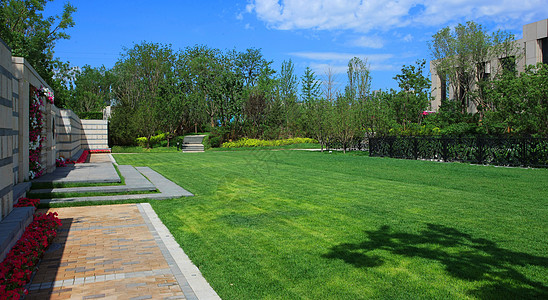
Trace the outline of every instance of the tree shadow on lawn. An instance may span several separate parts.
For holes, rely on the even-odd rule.
[[[482,299],[526,299],[530,298],[541,299],[548,299],[548,287],[545,282],[533,281],[520,272],[519,267],[533,266],[541,272],[548,272],[548,257],[535,256],[525,253],[512,251],[498,247],[494,242],[481,238],[477,238],[453,228],[434,224],[427,224],[427,228],[417,234],[402,232],[396,232],[386,225],[375,231],[365,231],[367,238],[362,243],[343,243],[332,247],[324,257],[334,259],[340,259],[358,268],[369,268],[381,266],[384,262],[381,256],[367,254],[368,251],[379,250],[384,250],[396,255],[408,257],[416,257],[434,260],[444,265],[448,274],[456,278],[469,281],[485,281],[490,282],[470,292],[471,295]]]

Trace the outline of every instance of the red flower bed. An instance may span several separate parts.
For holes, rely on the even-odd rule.
[[[79,158],[76,162],[77,163],[84,163],[86,161],[89,154],[89,150],[84,150],[80,157]]]
[[[39,201],[41,200],[37,199],[22,198],[13,206],[16,207],[23,207],[32,206],[37,207],[39,203]]]
[[[24,287],[30,280],[34,269],[39,260],[43,255],[45,250],[57,234],[56,229],[61,226],[61,222],[57,217],[57,212],[45,214],[39,213],[34,216],[34,220],[26,229],[22,236],[16,244],[10,251],[4,260],[0,265],[0,300],[9,299],[20,299],[22,295],[26,295],[28,292]],[[27,203],[38,205],[38,199],[28,199]]]
[[[90,153],[111,153],[111,150],[109,149],[92,149],[94,150],[89,150]]]
[[[65,167],[69,164],[74,164],[75,162],[69,159],[65,159],[64,157],[60,157],[56,159],[56,166],[59,167]]]

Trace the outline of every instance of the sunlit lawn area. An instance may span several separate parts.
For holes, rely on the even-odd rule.
[[[452,299],[475,298],[481,299],[548,298],[548,170],[508,168],[367,157],[363,155],[296,151],[235,151],[187,154],[177,153],[152,153],[114,156],[119,164],[149,166],[196,195],[190,198],[152,202],[154,209],[222,299]]]

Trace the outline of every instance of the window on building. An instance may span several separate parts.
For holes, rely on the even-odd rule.
[[[441,99],[440,98],[441,103],[445,102],[447,99],[447,93],[446,82],[446,78],[443,76],[439,76],[440,81]]]
[[[539,43],[541,51],[540,51],[542,56],[541,59],[542,63],[547,64],[548,64],[548,38],[544,38],[539,40]]]
[[[490,68],[490,64],[485,62],[483,62],[478,64],[477,65],[477,72],[480,80],[488,80],[489,78]]]

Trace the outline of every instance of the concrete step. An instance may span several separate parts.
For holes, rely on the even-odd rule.
[[[154,199],[159,200],[193,196],[193,194],[187,191],[158,173],[147,167],[136,167],[137,171],[148,178],[161,193],[142,194],[122,195],[99,196],[81,197],[42,199],[40,203],[69,203],[85,201],[113,201],[118,200],[141,199]]]
[[[183,152],[185,153],[190,152],[204,152],[204,146],[201,144],[183,144],[182,151]]]
[[[45,182],[68,183],[120,183],[121,181],[112,163],[82,163],[80,164],[73,164],[66,167],[59,167],[53,172],[40,177],[31,181],[32,182]]]
[[[185,149],[199,149],[203,150],[204,148],[205,147],[201,144],[184,144],[182,148]]]
[[[113,193],[118,193],[140,191],[156,191],[157,187],[153,184],[144,176],[132,166],[128,165],[119,165],[118,168],[125,181],[125,185],[107,186],[78,187],[64,188],[52,188],[31,190],[34,193],[86,193],[90,192]]]
[[[188,135],[184,137],[183,143],[186,144],[186,143],[191,144],[201,144],[205,135]]]

